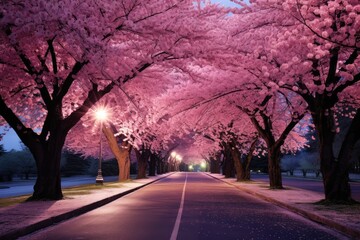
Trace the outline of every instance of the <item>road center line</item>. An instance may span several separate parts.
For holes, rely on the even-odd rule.
[[[170,240],[176,240],[177,238],[178,233],[180,225],[183,210],[185,195],[185,193],[187,181],[187,172],[186,174],[185,183],[184,183],[182,195],[181,201],[177,216],[175,224],[171,235]]]

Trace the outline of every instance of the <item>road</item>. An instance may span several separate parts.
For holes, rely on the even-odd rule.
[[[317,179],[298,177],[282,176],[282,178],[283,186],[294,187],[308,190],[321,193],[324,193],[324,188],[321,179]],[[360,182],[350,182],[351,190],[352,194],[352,198],[358,201],[360,201]],[[268,184],[269,180],[269,176],[264,174],[252,174],[251,176],[252,180],[267,182]]]
[[[139,240],[143,239],[172,240],[178,239],[183,240],[204,239],[209,240],[222,239],[220,240],[235,239],[348,239],[343,236],[324,227],[309,221],[297,215],[246,194],[233,187],[218,180],[214,179],[203,173],[177,173],[123,197],[109,204],[80,216],[54,226],[24,237],[22,239],[102,239]]]

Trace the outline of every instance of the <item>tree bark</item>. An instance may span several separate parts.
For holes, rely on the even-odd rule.
[[[352,199],[351,190],[349,183],[349,171],[352,152],[354,146],[360,137],[360,110],[358,109],[342,144],[338,158],[335,158],[333,151],[333,144],[335,136],[335,132],[334,130],[335,126],[332,113],[326,114],[325,116],[324,112],[317,112],[317,114],[313,116],[315,125],[320,139],[320,169],[322,174],[325,194],[325,201],[335,203],[351,203],[355,200]]]
[[[149,168],[149,176],[156,176],[156,165],[158,157],[157,156],[155,153],[151,153],[150,155]]]
[[[132,148],[130,144],[126,141],[122,141],[122,142],[119,147],[118,143],[115,137],[113,132],[110,128],[106,127],[103,127],[103,131],[107,139],[109,146],[115,157],[117,161],[119,169],[118,181],[125,181],[129,179],[130,179],[130,153]]]
[[[168,161],[165,161],[164,159],[163,164],[163,173],[166,173],[170,172],[170,169]]]
[[[270,185],[270,189],[283,189],[282,180],[281,170],[280,165],[280,146],[273,146],[268,148],[268,168]]]
[[[258,137],[256,137],[256,138],[252,143],[250,147],[249,151],[246,157],[244,165],[245,165],[244,170],[245,168],[245,173],[244,180],[246,181],[250,181],[251,177],[250,166],[251,161],[253,157],[253,154],[255,150],[258,141]]]
[[[165,172],[164,166],[164,162],[161,156],[159,154],[158,156],[156,166],[156,172],[159,176],[159,174],[164,174]]]
[[[210,157],[210,172],[213,173],[220,173],[220,160],[215,158],[216,157]]]
[[[236,146],[235,143],[227,143],[229,144],[229,148],[234,164],[236,174],[236,178],[238,182],[246,180],[245,179],[245,170],[243,164],[241,160],[241,156],[239,151]]]
[[[210,156],[210,172],[213,173],[220,173],[221,157],[221,153],[220,151],[214,154],[212,155],[214,156]]]
[[[146,174],[147,168],[148,160],[150,156],[150,152],[151,153],[149,149],[145,149],[144,146],[141,151],[137,149],[135,149],[136,156],[137,158],[138,166],[137,179],[141,179],[146,178]]]
[[[329,193],[329,197],[333,198],[339,195],[342,197],[337,200],[342,201],[351,202],[355,201],[352,198],[350,185],[349,184],[349,170],[351,166],[351,161],[352,157],[353,149],[355,145],[360,138],[360,110],[358,108],[355,116],[346,135],[342,145],[340,151],[338,158],[338,162],[336,179],[334,186]]]
[[[229,148],[226,143],[225,146],[224,151],[223,168],[223,174],[225,177],[226,178],[234,178],[235,176],[235,170],[234,161],[231,155],[231,153]]]
[[[63,198],[61,186],[61,177],[60,166],[62,149],[64,145],[66,135],[60,133],[54,134],[49,135],[49,140],[37,147],[33,147],[29,150],[33,153],[37,168],[37,177],[36,182],[34,186],[34,190],[33,194],[28,200],[58,200]]]

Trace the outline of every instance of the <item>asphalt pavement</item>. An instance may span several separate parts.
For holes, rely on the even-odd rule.
[[[359,225],[356,221],[357,217],[352,221],[343,222],[344,216],[336,214],[332,216],[333,220],[329,219],[328,212],[314,211],[314,206],[307,203],[320,200],[321,194],[295,188],[282,193],[271,191],[265,188],[263,182],[255,182],[251,184],[237,183],[232,179],[225,179],[219,174],[207,175],[203,173],[177,173],[173,174],[163,175],[141,180],[136,180],[120,185],[116,188],[101,189],[86,195],[75,195],[60,201],[28,202],[0,209],[0,239],[15,239],[24,236],[20,239],[56,239],[58,235],[63,239],[185,239],[328,239],[355,239],[360,238]],[[337,231],[330,230],[314,222],[320,223]],[[297,214],[299,214],[312,221],[305,220]],[[304,198],[307,202],[299,204]]]
[[[177,239],[181,240],[204,239],[208,240],[245,239],[348,239],[344,235],[301,217],[273,204],[245,193],[226,183],[203,173],[176,173],[141,189],[82,215],[33,234],[25,236],[20,239],[116,239],[137,240],[146,239],[173,240]]]

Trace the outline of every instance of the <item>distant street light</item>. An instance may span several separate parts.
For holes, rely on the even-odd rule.
[[[100,126],[100,130],[99,134],[100,136],[99,140],[100,144],[99,156],[98,169],[98,174],[96,178],[96,184],[102,185],[104,181],[102,174],[102,166],[101,168],[102,162],[102,134],[103,122],[107,120],[108,114],[107,110],[104,108],[100,108],[95,111],[95,117],[98,122],[99,120]]]
[[[170,170],[174,171],[178,171],[179,169],[179,165],[182,159],[182,157],[175,152],[173,152],[175,151],[171,152],[171,156],[170,161],[172,169]]]
[[[193,171],[193,169],[194,169],[192,164],[190,165],[189,165],[188,169],[189,167],[189,171]]]
[[[181,162],[182,158],[180,155],[176,155],[176,160],[180,162]]]
[[[206,162],[201,162],[200,167],[204,170],[202,171],[206,171],[206,165],[207,167]]]

